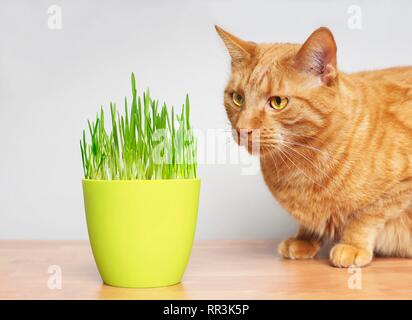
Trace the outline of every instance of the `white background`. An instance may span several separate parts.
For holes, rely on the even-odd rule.
[[[64,1],[0,0],[0,238],[49,239],[74,239],[87,237],[81,186],[82,170],[78,141],[87,119],[93,117],[101,104],[107,107],[109,101],[121,102],[125,95],[130,96],[130,72],[135,71],[139,89],[150,87],[152,95],[180,107],[186,93],[190,94],[192,105],[192,121],[195,127],[204,130],[210,128],[229,129],[222,103],[222,92],[229,73],[229,59],[221,40],[217,37],[213,25],[217,24],[242,38],[259,42],[302,42],[316,28],[323,25],[332,28],[338,44],[338,64],[343,71],[351,71],[411,64],[412,1],[406,1],[236,1],[232,0],[208,1],[84,1],[76,0]],[[242,165],[202,165],[199,169],[202,185],[197,234],[197,239],[233,239],[280,238],[291,234],[297,228],[291,218],[274,200],[265,186],[260,175],[245,176],[241,174]],[[54,4],[62,6],[63,22],[61,30],[49,30],[47,8]],[[362,30],[353,30],[348,27],[348,7],[358,4],[362,10]]]

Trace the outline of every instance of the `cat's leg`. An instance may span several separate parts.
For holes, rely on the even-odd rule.
[[[375,243],[378,232],[383,226],[385,222],[385,215],[376,213],[373,214],[364,213],[352,217],[349,222],[345,225],[340,242],[333,247],[330,252],[330,260],[332,264],[337,267],[364,266],[369,264],[372,260]]]
[[[361,212],[359,212],[350,218],[343,230],[343,234],[339,243],[333,247],[330,253],[330,260],[333,265],[339,267],[348,267],[352,265],[363,266],[369,264],[372,260],[374,251],[388,255],[397,255],[410,256],[410,245],[412,241],[412,217],[410,214],[410,210],[412,194],[412,181],[406,178],[403,182],[398,184],[394,188]],[[386,234],[385,246],[382,246],[382,237],[384,240]]]
[[[317,254],[321,247],[322,243],[321,239],[307,231],[304,227],[300,227],[298,233],[295,237],[289,238],[281,242],[278,247],[278,253],[285,258],[294,259],[311,259]]]
[[[412,258],[412,208],[409,208],[405,213],[396,218],[388,220],[384,227],[377,236],[376,242],[374,250],[376,254],[383,256],[403,257],[408,258]]]

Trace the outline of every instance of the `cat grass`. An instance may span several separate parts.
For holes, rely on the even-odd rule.
[[[96,116],[95,121],[88,121],[88,129],[83,131],[80,146],[84,175],[84,179],[105,180],[131,180],[192,179],[197,177],[197,142],[190,123],[190,106],[188,94],[179,114],[173,107],[169,110],[165,102],[159,108],[159,100],[152,99],[148,89],[141,96],[137,95],[135,76],[132,72],[131,79],[132,96],[130,107],[126,97],[124,101],[124,113],[120,114],[115,103],[110,103],[110,115],[109,125],[105,121],[105,113],[102,107]],[[106,130],[107,125],[110,129]]]

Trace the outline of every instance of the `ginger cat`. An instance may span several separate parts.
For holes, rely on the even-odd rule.
[[[402,257],[412,257],[412,67],[399,67],[382,70],[349,74],[338,71],[336,55],[337,49],[333,35],[329,29],[322,27],[313,32],[303,45],[291,44],[258,44],[242,40],[216,26],[216,30],[224,42],[231,57],[232,72],[224,93],[224,104],[230,121],[238,138],[252,136],[258,130],[261,168],[265,182],[276,199],[298,222],[300,226],[296,236],[283,241],[277,249],[284,258],[297,259],[314,258],[325,240],[337,241],[330,253],[331,264],[337,267],[364,266],[370,263],[374,254]],[[250,153],[257,141],[243,143],[244,139],[240,139],[240,144],[244,144]]]

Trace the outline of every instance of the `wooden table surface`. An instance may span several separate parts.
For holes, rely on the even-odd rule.
[[[377,258],[371,266],[361,269],[360,274],[355,269],[357,280],[361,285],[361,289],[351,289],[347,282],[352,283],[354,273],[349,273],[347,269],[332,268],[324,258],[303,261],[283,260],[276,253],[277,241],[197,241],[194,246],[190,262],[182,283],[177,285],[162,288],[142,289],[124,289],[107,286],[102,283],[92,257],[91,250],[87,241],[19,241],[0,240],[0,299],[412,299],[412,259]],[[48,289],[49,266],[59,265],[62,273],[62,289]]]

